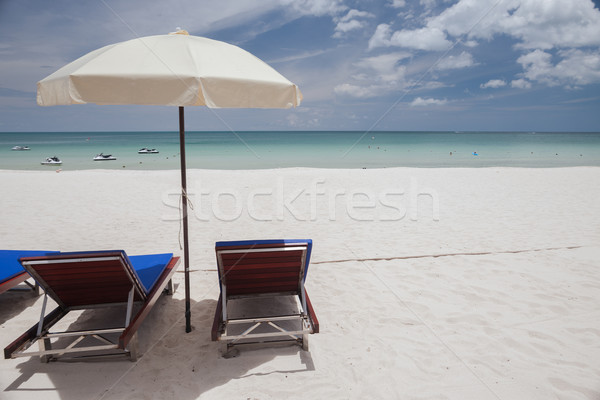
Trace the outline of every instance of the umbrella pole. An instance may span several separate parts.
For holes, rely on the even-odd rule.
[[[188,226],[187,199],[187,193],[185,149],[185,134],[184,107],[179,106],[179,113],[180,148],[181,170],[182,202],[183,232],[184,242],[183,246],[184,254],[185,276],[185,306],[186,328],[187,333],[191,332],[191,320],[190,297],[189,266]]]

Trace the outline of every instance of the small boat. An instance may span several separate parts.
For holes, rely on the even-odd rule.
[[[15,146],[10,150],[17,151],[24,151],[29,150],[31,149],[27,146]]]
[[[138,154],[158,154],[159,152],[159,151],[155,149],[143,148],[139,150],[138,149]]]
[[[46,160],[40,164],[44,165],[61,165],[62,163],[62,162],[58,157],[55,156],[53,157],[46,158]]]
[[[102,153],[100,153],[93,158],[94,161],[103,161],[112,160],[116,160],[116,157],[115,157],[111,155],[105,155]]]

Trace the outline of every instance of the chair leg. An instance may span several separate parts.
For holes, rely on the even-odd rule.
[[[170,279],[165,289],[167,295],[173,295],[174,292],[174,288],[173,284],[172,279]]]
[[[229,346],[227,342],[223,340],[220,344],[220,355],[225,359],[234,358],[238,356],[240,352],[239,349],[234,346]]]
[[[39,340],[38,341],[39,347],[41,352],[42,351],[51,350],[52,347],[50,339],[46,338]],[[47,363],[51,360],[52,356],[50,355],[41,355],[39,360],[43,363]]]
[[[227,354],[228,350],[228,345],[226,341],[219,341],[219,351],[221,356],[223,357]]]
[[[137,331],[132,338],[128,345],[128,348],[130,359],[133,363],[134,362],[138,360],[138,336]]]
[[[303,334],[302,337],[302,348],[304,351],[308,351],[309,350],[309,346],[308,339],[309,335],[307,334]]]

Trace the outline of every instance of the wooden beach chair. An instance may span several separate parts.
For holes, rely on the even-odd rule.
[[[36,295],[39,295],[39,286],[35,283],[28,282],[28,279],[32,277],[25,271],[19,262],[19,258],[24,257],[39,256],[54,253],[49,251],[13,250],[0,250],[0,294],[15,288],[22,283],[25,283],[29,289],[33,290]]]
[[[304,350],[308,350],[308,334],[319,333],[319,324],[308,295],[304,286],[312,248],[312,240],[252,240],[246,241],[216,242],[216,254],[220,284],[220,294],[212,328],[212,341],[222,341],[221,352],[226,354],[234,345],[281,342],[294,342],[301,345]],[[281,300],[280,296],[287,296],[293,300],[293,306],[273,315],[273,307],[267,307],[269,315],[265,315],[259,310],[252,310],[256,315],[232,316],[229,307],[229,301],[237,299],[254,299],[276,301],[273,297],[277,297]]]
[[[164,290],[171,294],[173,290],[171,279],[179,263],[179,257],[175,257],[171,254],[158,254],[134,256],[128,257],[123,250],[103,251],[63,253],[21,258],[20,263],[44,290],[45,294],[42,310],[39,322],[4,349],[5,358],[40,356],[43,363],[52,359],[115,355],[128,355],[134,361],[137,357],[137,330]],[[118,326],[76,331],[67,329],[61,332],[53,332],[49,330],[71,311],[118,306],[125,312]],[[48,295],[57,303],[58,307],[46,315]],[[27,351],[36,341],[39,346],[39,351]],[[134,316],[134,304],[139,307]]]

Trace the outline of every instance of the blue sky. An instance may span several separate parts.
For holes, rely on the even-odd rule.
[[[0,131],[64,131],[177,130],[177,112],[173,107],[84,105],[40,107],[35,104],[36,82],[73,60],[98,47],[143,36],[167,33],[180,26],[192,34],[233,43],[257,55],[299,86],[305,98],[301,106],[293,110],[211,110],[205,107],[186,108],[187,130],[427,130],[600,131],[600,6],[597,0],[181,0],[104,0],[94,1],[0,0]]]

